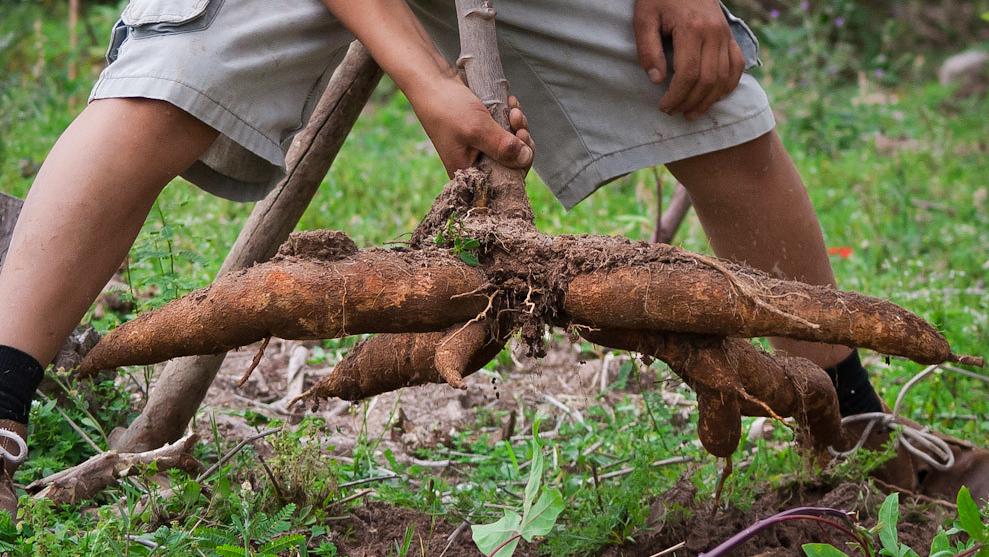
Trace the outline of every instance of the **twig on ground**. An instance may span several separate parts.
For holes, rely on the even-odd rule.
[[[158,544],[150,540],[147,540],[135,535],[128,534],[126,537],[127,540],[152,550],[157,550],[160,546]]]
[[[305,371],[306,365],[309,355],[309,351],[304,345],[299,345],[292,349],[286,372],[286,392],[283,398],[270,404],[275,408],[278,408],[283,413],[289,414],[292,401],[301,396],[304,390],[304,384],[306,375]]]
[[[588,447],[583,451],[582,450],[582,455],[586,457],[592,454],[603,445],[604,439],[600,439]]]
[[[468,521],[464,520],[447,538],[447,543],[439,557],[444,557],[452,545],[464,530],[470,525]]]
[[[399,478],[399,474],[393,474],[391,475],[386,475],[380,476],[361,479],[343,483],[339,485],[339,489],[343,489],[365,484]]]
[[[599,393],[604,394],[607,390],[609,375],[610,365],[614,357],[612,352],[608,351],[602,359],[599,379]]]
[[[583,417],[579,411],[573,410],[551,395],[547,394],[544,394],[544,399],[548,402],[562,411],[571,417],[590,432],[592,429],[590,425],[585,422]]]
[[[197,483],[205,480],[247,445],[255,441],[276,433],[282,431],[282,428],[275,428],[264,431],[242,440],[232,449],[225,454],[214,464],[208,468],[195,479]]]
[[[193,433],[175,442],[154,450],[138,453],[118,453],[112,450],[98,454],[81,464],[35,481],[26,488],[37,499],[46,498],[58,504],[72,503],[91,498],[107,487],[122,479],[138,474],[147,466],[154,464],[161,470],[172,468],[179,468],[190,470],[198,467],[198,463],[189,454],[197,439]]]
[[[695,459],[689,456],[677,456],[653,462],[650,466],[653,467],[662,467],[675,464],[691,462]],[[618,470],[600,475],[598,479],[602,481],[624,476],[630,474],[636,470],[636,467],[626,467]]]
[[[871,480],[877,485],[891,493],[895,492],[900,493],[925,503],[941,506],[951,511],[957,511],[957,505],[948,501],[937,499],[896,486],[874,477]]]
[[[288,502],[284,494],[278,481],[273,472],[263,457],[259,453],[258,459],[269,480],[270,481],[279,500],[283,505]]]
[[[60,408],[57,403],[53,407],[72,429],[92,448],[98,453],[104,452],[104,449],[97,445],[93,439],[71,418]],[[53,400],[42,392],[38,390],[37,395],[47,402],[51,402]]]
[[[343,504],[350,501],[361,498],[373,493],[375,491],[372,489],[366,489],[357,492],[351,495],[330,503],[330,506]]]
[[[447,467],[451,465],[451,460],[428,460],[411,457],[410,462],[415,465],[427,468],[443,468]]]
[[[663,550],[653,554],[649,557],[661,557],[667,555],[685,547],[686,545],[686,541],[682,541],[675,545]]]

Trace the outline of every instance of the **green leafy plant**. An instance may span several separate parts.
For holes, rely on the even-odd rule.
[[[472,537],[477,547],[488,557],[509,557],[513,554],[521,538],[530,543],[537,536],[544,536],[552,530],[560,513],[563,509],[563,499],[560,490],[549,488],[543,489],[541,484],[544,467],[544,459],[537,435],[532,442],[532,462],[526,487],[524,493],[521,513],[506,509],[502,518],[494,523],[472,526]]]
[[[252,515],[248,505],[242,500],[242,512],[231,516],[234,529],[225,531],[207,530],[203,534],[204,545],[213,545],[213,551],[222,557],[276,557],[292,548],[304,549],[307,541],[303,534],[285,534],[292,527],[290,521],[297,507],[293,504],[286,505],[272,515],[261,512]]]
[[[989,557],[989,524],[985,523],[979,509],[967,487],[962,487],[957,496],[958,517],[956,522],[959,527],[946,530],[941,529],[933,539],[928,555],[932,557]],[[880,546],[878,555],[892,557],[920,557],[914,549],[899,541],[897,525],[899,521],[899,493],[891,493],[884,501],[879,512],[879,522],[868,533],[878,535]],[[803,550],[808,557],[849,557],[846,553],[830,544],[813,543],[802,545]],[[951,540],[960,533],[965,533],[968,537],[967,541]],[[872,554],[868,547],[862,547],[866,555]]]
[[[438,246],[449,246],[452,252],[465,263],[471,266],[477,266],[479,261],[477,252],[481,246],[480,241],[474,238],[463,236],[461,228],[461,222],[455,215],[451,215],[448,220],[445,229],[436,235],[435,242]]]
[[[879,522],[876,527],[881,544],[880,555],[887,555],[891,557],[908,557],[918,555],[908,546],[900,542],[898,538],[899,504],[899,493],[891,493],[884,501],[879,512]]]

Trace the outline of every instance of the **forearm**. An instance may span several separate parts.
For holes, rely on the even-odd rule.
[[[437,50],[431,39],[404,0],[321,0],[328,8],[368,49],[382,68],[411,99],[421,94],[428,94],[429,86],[438,80],[456,77],[456,72]]]

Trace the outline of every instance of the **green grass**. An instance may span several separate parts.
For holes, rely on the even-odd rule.
[[[989,199],[989,161],[984,100],[959,101],[931,81],[885,76],[882,91],[895,94],[897,101],[881,105],[854,102],[863,92],[851,82],[800,64],[800,47],[817,28],[784,28],[768,26],[763,78],[781,120],[780,131],[806,182],[830,246],[850,246],[851,256],[832,258],[841,287],[893,300],[938,325],[959,353],[986,353],[989,346]],[[129,484],[102,497],[97,515],[35,503],[27,507],[20,530],[0,520],[0,550],[16,554],[219,554],[224,544],[255,549],[292,533],[301,535],[311,554],[330,555],[326,503],[355,492],[338,484],[375,475],[378,467],[387,467],[403,477],[377,485],[377,497],[451,519],[484,523],[497,519],[501,511],[484,504],[516,504],[526,475],[517,468],[529,459],[527,443],[492,443],[484,429],[505,417],[479,415],[482,422],[419,457],[462,460],[461,477],[434,477],[434,472],[374,457],[374,439],[360,439],[350,464],[322,459],[318,445],[305,443],[320,438],[318,424],[291,429],[273,442],[277,454],[270,463],[281,475],[297,477],[290,511],[278,500],[251,450],[246,450],[215,476],[199,484],[181,473],[172,477],[179,495],[139,514],[132,510],[140,489]],[[546,440],[548,485],[561,489],[567,504],[558,526],[541,547],[552,555],[592,554],[600,545],[628,540],[647,515],[649,500],[674,486],[682,467],[652,468],[648,463],[682,453],[703,462],[694,478],[703,497],[712,493],[719,468],[693,445],[693,426],[675,427],[669,408],[656,395],[646,394],[647,407],[633,400],[587,411],[587,429],[566,423],[555,440]],[[300,227],[342,229],[360,245],[376,245],[405,238],[445,183],[445,173],[403,96],[386,83],[358,123]],[[0,190],[23,197],[32,180],[21,176],[22,161],[40,162],[58,135],[83,106],[103,49],[84,35],[79,80],[64,78],[68,55],[60,12],[46,13],[32,3],[16,3],[0,22],[0,149]],[[136,290],[154,287],[159,294],[141,308],[209,283],[251,207],[218,200],[177,179],[160,198],[129,257],[130,281]],[[648,239],[654,216],[654,172],[646,169],[615,182],[567,214],[534,175],[528,181],[539,228],[548,233],[594,232]],[[915,387],[904,411],[940,430],[981,443],[989,436],[989,399],[985,383],[945,373]],[[50,403],[35,407],[32,461],[17,478],[26,482],[93,454]],[[733,476],[726,497],[744,506],[785,478],[809,474],[795,453],[758,443],[751,466]],[[95,416],[72,403],[59,406],[100,442],[99,430],[124,422],[131,412],[119,385],[104,384],[85,397],[68,385],[73,400],[97,400]],[[887,402],[921,366],[897,360],[873,365],[875,381]],[[690,217],[677,240],[690,250],[710,252],[696,219]],[[101,35],[116,14],[112,6],[95,6],[87,15]],[[875,136],[914,141],[915,147],[884,154],[875,149]],[[587,488],[594,474],[633,465],[634,473]],[[210,463],[236,442],[200,445],[199,457]],[[133,505],[119,517],[107,505],[122,496]],[[160,544],[154,552],[127,537]],[[43,25],[40,40],[31,28],[38,16]],[[327,351],[347,348],[348,342],[327,343]],[[603,444],[589,457],[583,451],[600,440]],[[667,371],[656,365],[650,372],[664,378]],[[106,329],[117,322],[109,317],[98,324]],[[470,459],[449,452],[479,455]]]

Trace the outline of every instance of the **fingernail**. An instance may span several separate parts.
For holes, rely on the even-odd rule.
[[[517,163],[523,166],[528,164],[531,162],[533,155],[532,149],[525,145],[517,158]]]
[[[655,68],[650,68],[647,73],[651,81],[656,84],[660,84],[662,81],[662,75],[660,71]]]

